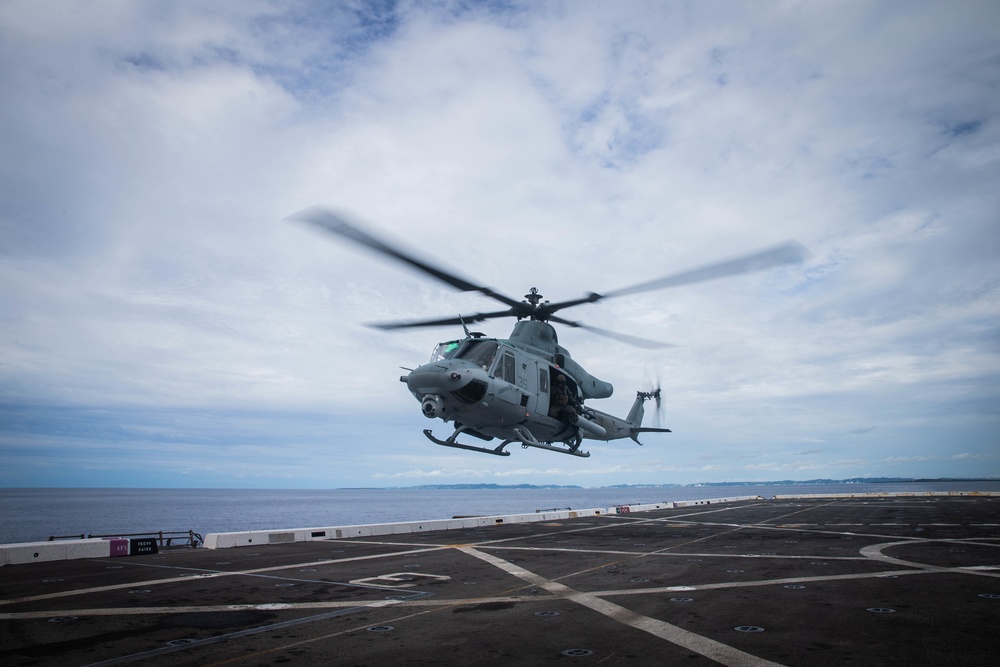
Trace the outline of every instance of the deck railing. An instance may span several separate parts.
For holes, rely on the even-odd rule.
[[[186,531],[152,531],[139,533],[125,534],[121,533],[101,535],[97,534],[86,534],[59,536],[49,536],[48,541],[67,539],[108,538],[152,538],[156,539],[159,547],[183,546],[192,547],[198,547],[204,540],[200,534],[192,530]]]

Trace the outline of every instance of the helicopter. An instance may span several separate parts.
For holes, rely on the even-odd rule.
[[[464,337],[437,344],[428,362],[399,377],[420,404],[424,417],[454,423],[452,434],[444,439],[435,436],[432,429],[423,429],[424,436],[437,445],[508,457],[507,447],[514,444],[585,458],[591,454],[580,449],[583,439],[606,441],[629,438],[639,444],[640,433],[670,433],[668,428],[642,426],[647,401],[652,400],[661,409],[661,388],[638,392],[627,417],[618,417],[585,405],[585,401],[609,398],[614,386],[586,371],[559,342],[553,323],[585,330],[643,348],[670,347],[660,342],[598,328],[561,317],[557,312],[577,305],[760,270],[801,261],[810,253],[795,240],[754,253],[604,293],[590,292],[579,298],[556,302],[545,301],[535,286],[519,301],[427,262],[393,242],[350,221],[347,215],[322,206],[313,206],[288,216],[400,262],[463,292],[478,292],[504,305],[502,310],[423,320],[369,324],[381,330],[462,325]],[[505,317],[517,318],[512,332],[505,340],[469,330],[470,324]],[[498,446],[471,444],[469,437],[485,442],[500,440]]]

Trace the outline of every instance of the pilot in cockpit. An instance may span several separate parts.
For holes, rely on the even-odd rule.
[[[461,353],[461,357],[467,361],[478,366],[482,369],[488,371],[492,365],[497,353],[498,346],[495,341],[474,342],[469,348]]]

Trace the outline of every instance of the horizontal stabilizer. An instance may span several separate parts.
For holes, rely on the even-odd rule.
[[[669,429],[652,427],[632,427],[630,430],[630,435],[631,439],[641,446],[643,444],[638,439],[638,435],[641,433],[648,433],[652,432],[667,433],[673,432]]]

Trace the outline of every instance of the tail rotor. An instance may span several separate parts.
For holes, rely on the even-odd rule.
[[[657,387],[649,392],[641,391],[637,392],[637,396],[645,401],[651,400],[655,400],[655,410],[654,423],[657,428],[661,425],[662,417],[662,407],[661,388]]]
[[[636,395],[644,401],[653,400],[655,405],[654,426],[661,427],[663,410],[662,403],[662,391],[659,371],[656,374],[655,384],[650,377],[647,368],[644,373],[646,384],[653,387],[648,391],[638,391]]]

